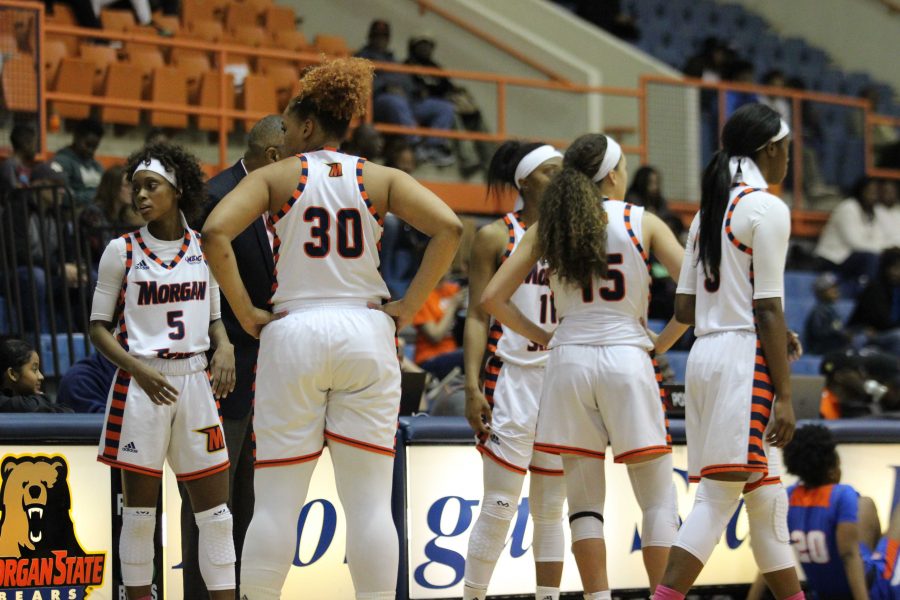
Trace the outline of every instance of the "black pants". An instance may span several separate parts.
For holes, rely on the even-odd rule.
[[[246,532],[253,514],[254,500],[252,447],[251,442],[251,416],[249,413],[244,419],[223,419],[223,429],[231,465],[229,469],[229,500],[228,504],[233,516],[233,534],[237,561],[235,566],[237,582],[239,583],[241,552]],[[198,530],[191,507],[187,490],[183,483],[178,485],[182,500],[181,521],[183,579],[183,598],[194,600],[203,600],[210,597],[199,570],[198,559]]]

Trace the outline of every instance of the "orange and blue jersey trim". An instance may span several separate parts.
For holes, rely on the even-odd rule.
[[[733,245],[741,251],[752,256],[753,252],[752,248],[744,244],[737,239],[733,232],[731,225],[732,218],[735,211],[742,198],[752,193],[762,191],[760,188],[752,188],[748,187],[737,195],[730,205],[726,213],[725,222],[725,231],[726,235]]]
[[[508,237],[506,246],[503,254],[501,258],[501,265],[511,255],[515,247],[515,230],[513,222],[509,214],[503,216],[503,221],[507,228]],[[518,216],[514,214],[518,221]]]
[[[633,228],[631,215],[634,205],[630,203],[625,203],[624,214],[624,221],[625,227],[630,239],[643,260],[649,271],[651,264],[649,253],[647,252],[638,238]]]
[[[290,199],[282,205],[281,209],[276,213],[269,216],[269,223],[273,226],[286,215],[301,196],[307,184],[309,171],[308,160],[304,154],[296,154],[297,158],[301,160],[301,170],[299,182]]]
[[[494,394],[499,376],[503,363],[501,359],[496,356],[491,356],[488,360],[485,366],[484,381],[484,392],[485,398],[492,408],[494,404]]]
[[[323,450],[321,449],[316,452],[305,455],[280,459],[260,460],[254,458],[254,469],[276,467],[294,465],[316,460],[321,456]]]
[[[536,442],[534,445],[534,450],[556,455],[569,454],[583,456],[591,458],[605,459],[605,453],[588,449],[554,444]]]
[[[378,454],[386,455],[391,457],[395,456],[395,449],[383,447],[371,443],[341,435],[325,430],[324,437],[331,441],[340,443]]]
[[[763,436],[769,422],[774,398],[774,388],[771,382],[767,365],[759,339],[757,339],[753,386],[749,427],[750,427],[747,454],[747,463],[768,469],[768,462],[764,447]]]
[[[179,264],[189,248],[192,234],[191,229],[186,229],[182,242],[182,245],[178,253],[169,263],[165,263],[148,248],[145,243],[139,230],[134,233],[135,238],[143,252],[146,256],[167,270],[171,270]]]
[[[182,474],[176,474],[176,480],[180,482],[183,481],[191,481],[195,480],[228,470],[230,467],[230,461],[226,459],[223,463],[196,471]]]
[[[372,217],[375,219],[379,226],[383,227],[384,221],[371,202],[364,185],[363,176],[364,165],[367,160],[363,158],[359,158],[357,162],[356,171],[356,175],[357,183],[360,195]],[[380,249],[380,241],[379,243],[379,251]]]
[[[831,496],[834,486],[833,484],[828,484],[819,487],[811,488],[801,485],[794,487],[789,497],[789,504],[793,507],[820,508],[829,508]]]
[[[123,279],[117,304],[117,310],[119,317],[116,336],[117,340],[126,351],[129,350],[127,328],[125,318],[125,303],[128,275],[133,263],[133,249],[132,232],[121,236],[125,240],[126,250],[125,273]]]
[[[103,438],[104,446],[101,457],[115,462],[118,458],[120,439],[126,401],[131,378],[131,374],[119,368],[116,373],[112,389],[109,414],[106,420]]]
[[[660,402],[666,434],[666,446],[671,449],[672,447],[672,438],[670,430],[670,425],[666,411],[667,391],[662,387],[663,379],[661,370],[655,356],[651,356],[652,365],[654,370],[655,378],[659,391]]]

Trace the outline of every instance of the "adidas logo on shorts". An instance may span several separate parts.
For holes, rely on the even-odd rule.
[[[122,449],[123,452],[126,452],[137,453],[138,451],[133,441],[128,443]]]
[[[143,258],[140,262],[135,265],[135,269],[141,270],[145,270],[149,269],[149,267],[146,263],[144,259]]]

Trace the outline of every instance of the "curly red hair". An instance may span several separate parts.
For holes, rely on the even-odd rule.
[[[338,58],[323,63],[305,71],[300,80],[301,91],[291,102],[288,112],[302,118],[313,116],[330,132],[343,136],[352,119],[364,115],[372,92],[374,69],[370,61],[360,58]]]

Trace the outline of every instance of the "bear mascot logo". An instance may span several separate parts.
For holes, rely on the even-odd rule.
[[[67,590],[63,597],[82,598],[87,594],[85,588],[102,584],[105,554],[89,554],[84,551],[76,537],[74,524],[71,515],[71,499],[68,481],[68,465],[62,456],[6,456],[0,465],[0,568],[0,599],[4,598],[2,590],[36,589],[49,591],[47,598],[58,597],[60,588]]]

